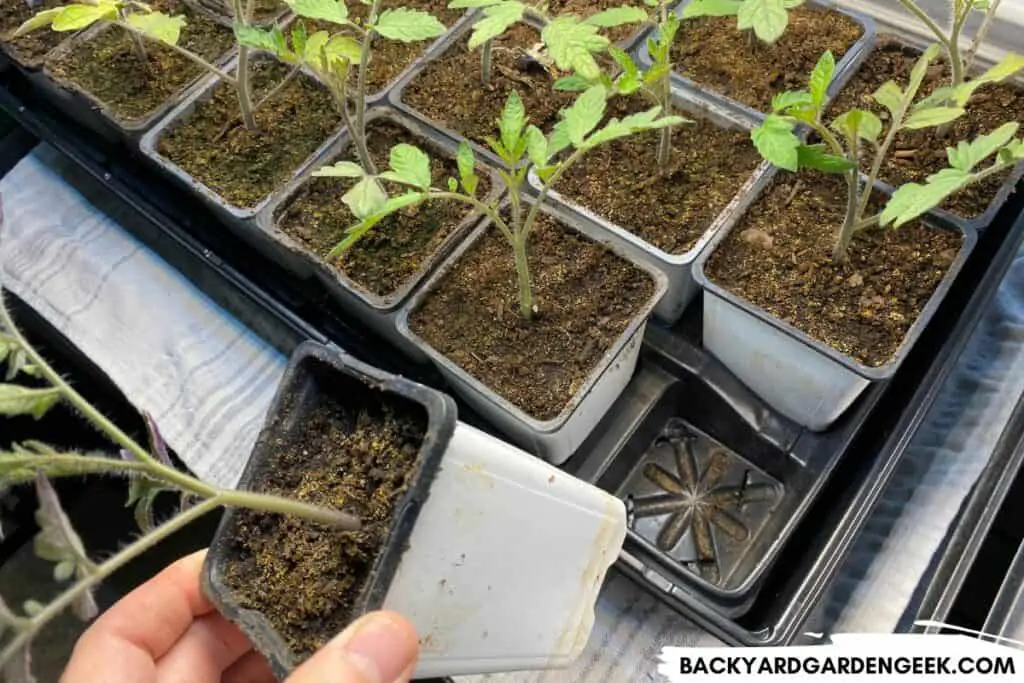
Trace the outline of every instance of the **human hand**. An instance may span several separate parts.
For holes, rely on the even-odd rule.
[[[78,640],[60,683],[271,683],[275,680],[266,661],[234,625],[217,612],[201,592],[199,576],[206,551],[200,551],[175,562],[103,613]],[[323,647],[293,672],[286,683],[389,683],[409,681],[420,649],[414,627],[400,615],[389,612],[374,612],[361,617]]]

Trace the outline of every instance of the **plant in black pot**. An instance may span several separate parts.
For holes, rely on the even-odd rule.
[[[40,67],[47,53],[68,37],[68,34],[39,32],[27,35],[16,35],[17,30],[38,11],[57,8],[64,4],[63,0],[46,0],[40,3],[35,0],[1,0],[0,5],[0,48],[10,56],[21,67],[34,70]]]

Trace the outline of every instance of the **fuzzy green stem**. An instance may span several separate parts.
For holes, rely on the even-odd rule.
[[[939,42],[951,53],[953,49],[950,44],[949,39],[942,28],[923,10],[912,0],[899,0],[900,4],[904,6],[908,11],[925,24]]]
[[[856,168],[847,172],[848,197],[844,221],[839,231],[834,245],[832,257],[835,263],[843,263],[847,260],[848,248],[854,234],[857,223],[857,215],[859,183],[858,172]],[[870,188],[868,188],[865,193],[870,195]]]
[[[211,73],[219,77],[233,87],[237,87],[235,77],[207,62],[200,56],[176,44],[160,41],[160,45],[165,46]],[[136,28],[124,22],[118,21],[115,24],[125,30],[129,33],[141,39],[147,37]]]
[[[904,102],[890,123],[890,127],[881,145],[877,148],[867,180],[866,190],[859,199],[855,220],[861,220],[869,202],[875,183],[879,176],[883,164],[904,120],[910,100]]]
[[[246,129],[251,132],[256,131],[256,124],[253,111],[250,78],[250,52],[248,46],[238,45],[235,84],[239,107],[240,116]],[[253,1],[249,0],[244,8],[241,0],[233,0],[234,19],[237,24],[248,25],[253,7]]]
[[[524,319],[529,320],[533,317],[534,309],[532,285],[525,236],[520,234],[514,243],[514,260],[517,276],[520,314]]]
[[[658,97],[663,116],[670,116],[672,112],[671,76],[672,70],[668,68],[664,68],[659,79],[659,93]],[[657,161],[660,171],[666,171],[670,162],[672,143],[672,126],[666,126],[659,131],[660,136],[657,157]],[[661,1],[658,8],[659,27],[664,27],[668,22],[669,16],[667,2]],[[666,50],[666,55],[670,53]]]
[[[481,81],[484,86],[488,86],[491,80],[492,66],[492,56],[493,40],[486,40],[482,48],[481,61]]]
[[[990,30],[992,25],[1001,0],[992,0],[992,1],[976,34],[967,52],[964,57],[964,71],[969,74],[974,65],[974,61],[981,47],[984,43]]]
[[[478,210],[493,222],[511,246],[514,246],[515,238],[513,231],[494,208],[469,195],[456,192],[449,192],[434,190],[430,190],[428,194],[428,198],[433,199],[442,199],[455,201],[467,204]]]
[[[544,183],[525,220],[521,227],[521,231],[524,236],[524,242],[528,238],[532,231],[540,208],[546,200],[552,188],[566,171],[571,167],[588,151],[587,148],[576,148],[563,163],[561,163],[549,179]]]
[[[363,38],[360,55],[360,60],[357,78],[357,83],[355,123],[356,128],[353,132],[350,128],[350,134],[360,151],[365,171],[375,175],[377,172],[367,148],[365,119],[367,78],[369,66],[369,61],[373,39],[375,34],[374,30],[367,30]],[[382,0],[373,0],[368,15],[368,26],[372,26],[377,22]]]
[[[337,85],[337,94],[336,98],[338,107],[343,123],[348,131],[350,140],[355,150],[360,164],[369,175],[377,175],[377,170],[368,148],[365,135],[365,127],[359,128],[349,109],[349,103],[347,87],[347,81],[348,73],[346,72],[343,78],[335,78]],[[363,130],[363,134],[359,134],[359,130]]]
[[[148,70],[149,66],[147,51],[141,35],[135,31],[129,30],[128,32],[132,45],[135,56],[143,68]],[[122,8],[117,10],[118,21],[117,23],[128,27],[127,14],[126,9]]]
[[[965,9],[960,16],[954,18],[952,29],[949,40],[949,58],[951,70],[951,84],[954,88],[960,85],[965,81],[964,61],[961,55],[960,46],[960,37],[965,23],[969,15],[969,9]]]

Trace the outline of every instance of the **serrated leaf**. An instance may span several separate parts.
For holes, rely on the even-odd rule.
[[[824,104],[827,96],[827,92],[834,76],[835,68],[835,59],[831,51],[826,51],[819,59],[810,76],[808,89],[811,97],[811,103],[816,110],[820,110]]]
[[[49,27],[57,16],[64,11],[65,7],[57,7],[39,12],[24,22],[15,32],[12,37],[16,38],[44,27]]]
[[[468,48],[472,50],[490,40],[503,34],[508,28],[522,19],[526,6],[520,2],[503,2],[499,4],[486,7],[483,11],[483,18],[474,24],[472,34],[468,43]]]
[[[135,28],[145,35],[155,40],[177,46],[181,31],[187,21],[183,15],[171,16],[158,12],[151,13],[132,13],[127,16],[127,23]]]
[[[582,92],[591,86],[591,82],[576,74],[575,74],[558,79],[553,86],[554,90],[566,92]]]
[[[561,112],[561,117],[570,141],[576,147],[580,146],[585,138],[599,124],[605,113],[607,92],[600,86],[595,86],[590,88],[577,98],[574,103]]]
[[[377,179],[371,176],[366,176],[361,179],[343,195],[342,200],[355,216],[361,220],[373,215],[384,205],[389,198]]]
[[[53,17],[51,26],[54,31],[64,32],[69,31],[76,31],[87,27],[100,20],[113,21],[117,16],[117,9],[115,4],[102,3],[97,5],[77,4],[64,7],[63,11]]]
[[[621,49],[613,45],[608,47],[607,52],[622,70],[624,74],[635,77],[639,77],[640,73],[639,68],[635,62],[628,53]]]
[[[296,15],[310,19],[330,22],[336,24],[347,24],[349,12],[345,3],[337,0],[285,0],[287,4]]]
[[[475,158],[471,146],[463,139],[460,143],[457,151],[456,160],[461,182],[463,186],[470,195],[475,195],[478,178],[474,172],[475,164]]]
[[[933,108],[917,110],[906,119],[903,124],[903,128],[914,130],[932,127],[937,127],[955,120],[964,114],[965,110],[959,107],[933,107]]]
[[[774,112],[781,113],[793,107],[806,107],[812,105],[812,97],[810,93],[805,91],[790,91],[776,94],[772,100],[772,107]]]
[[[831,128],[845,135],[848,141],[857,138],[875,142],[882,131],[882,124],[879,118],[871,112],[860,109],[851,109],[833,120]]]
[[[900,117],[900,112],[903,105],[904,91],[893,81],[887,81],[874,92],[873,99],[888,110],[894,120]]]
[[[1008,122],[990,133],[979,136],[972,141],[960,141],[957,146],[947,148],[947,156],[951,167],[966,172],[972,171],[976,165],[1006,145],[1013,138],[1020,126],[1017,122]]]
[[[547,140],[541,130],[533,125],[529,125],[524,134],[527,146],[527,155],[531,163],[537,166],[542,166],[546,165],[548,159],[547,148]]]
[[[594,26],[606,28],[619,26],[627,24],[640,23],[645,22],[648,17],[647,12],[641,8],[625,6],[610,8],[592,15],[584,19],[584,23]]]
[[[564,71],[575,71],[586,79],[595,80],[600,76],[601,71],[593,55],[606,49],[610,44],[609,39],[598,34],[596,26],[583,23],[573,16],[563,16],[554,19],[544,26],[541,33],[542,39],[557,67]]]
[[[349,161],[340,161],[332,165],[323,167],[313,172],[313,177],[332,177],[361,178],[365,175],[365,171],[359,164]]]
[[[656,129],[688,122],[688,120],[677,116],[659,117],[661,107],[654,107],[646,111],[626,116],[622,120],[614,119],[590,136],[585,142],[585,148],[592,148],[609,141],[644,131]]]
[[[798,148],[798,168],[809,168],[828,173],[843,173],[855,168],[855,164],[845,157],[835,155],[828,152],[828,148],[822,144],[802,145]]]
[[[374,213],[365,217],[357,224],[346,229],[345,236],[341,242],[333,248],[327,258],[334,258],[347,251],[381,221],[396,211],[424,200],[427,194],[419,192],[409,192],[402,195],[390,198],[383,202]]]
[[[743,4],[743,0],[692,0],[684,8],[682,14],[682,19],[688,19],[709,16],[735,16],[739,11]]]
[[[780,168],[795,172],[799,167],[799,149],[801,142],[794,132],[792,123],[778,116],[768,115],[762,123],[751,132],[751,138],[756,148],[763,158]]]
[[[55,388],[30,388],[12,384],[0,384],[0,415],[8,416],[27,415],[39,419],[60,400],[61,395],[59,390]]]
[[[349,36],[339,35],[333,35],[329,40],[323,49],[323,53],[329,64],[336,64],[340,61],[354,64],[359,62],[361,57],[361,46],[356,40]]]
[[[775,43],[783,34],[788,24],[788,13],[783,0],[745,0],[737,13],[737,27],[741,30],[753,29],[756,36],[762,41],[768,43]]]
[[[416,147],[406,143],[401,143],[391,148],[389,164],[391,173],[380,176],[387,179],[403,183],[422,189],[429,189],[431,180],[429,155]]]
[[[263,30],[251,25],[235,24],[234,31],[236,39],[239,44],[253,49],[264,50],[281,57],[281,41],[275,35],[275,33],[281,33],[280,29],[276,27],[270,30]]]
[[[324,49],[330,38],[330,34],[326,31],[317,31],[306,38],[304,46],[301,51],[302,61],[313,66],[315,69],[322,69],[326,66],[322,63],[324,56]],[[293,46],[297,52],[299,47],[293,42]]]
[[[435,16],[423,11],[401,8],[386,10],[380,15],[373,27],[375,32],[386,38],[403,42],[414,42],[437,37],[443,34],[446,29]]]
[[[499,119],[498,125],[502,143],[505,147],[514,156],[526,119],[525,108],[517,92],[513,89],[509,93]]]
[[[295,54],[303,56],[306,52],[306,46],[309,38],[304,22],[299,21],[292,28],[291,35],[292,49]]]
[[[940,204],[947,198],[969,183],[972,174],[956,169],[947,168],[929,177],[925,184],[909,183],[902,186],[894,192],[880,216],[880,225],[885,226],[891,223],[895,227],[899,227],[917,218]]]

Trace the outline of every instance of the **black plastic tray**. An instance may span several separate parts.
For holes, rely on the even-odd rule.
[[[662,599],[731,644],[783,644],[792,640],[836,571],[952,367],[1012,259],[1024,229],[1024,220],[1017,220],[1022,200],[1016,196],[982,237],[939,311],[892,381],[872,387],[829,433],[808,433],[770,411],[699,347],[701,311],[698,302],[672,330],[650,325],[637,375],[597,431],[565,467],[581,478],[622,494],[638,482],[636,463],[666,426],[699,439],[698,459],[706,458],[708,446],[732,452],[725,456],[728,483],[746,492],[773,490],[777,496],[764,509],[777,510],[767,520],[750,524],[750,548],[729,548],[727,538],[713,538],[721,582],[708,582],[708,562],[696,562],[694,571],[656,549],[652,533],[631,532],[618,567]],[[335,308],[315,283],[297,278],[238,243],[210,215],[198,201],[158,180],[146,166],[122,150],[107,148],[34,96],[16,72],[0,74],[0,106],[40,137],[76,161],[138,213],[141,225],[125,225],[216,300],[285,353],[303,338],[332,341],[366,362],[444,390],[444,384],[433,370],[411,364]],[[463,404],[459,418],[487,429]],[[743,573],[732,585],[726,575]],[[660,454],[663,463],[671,465],[671,455]]]

